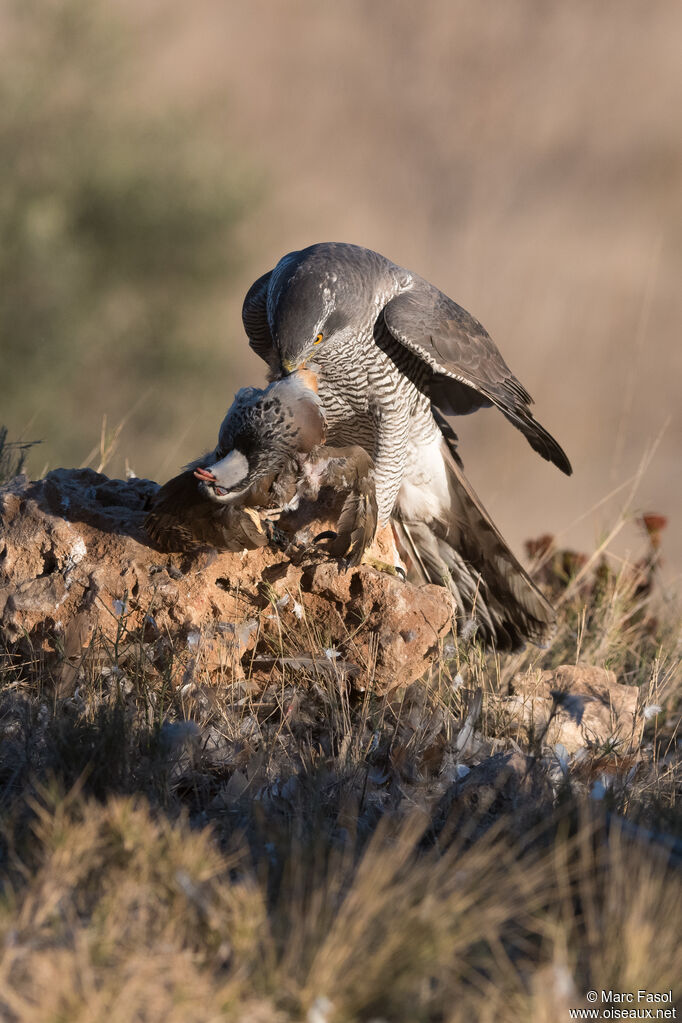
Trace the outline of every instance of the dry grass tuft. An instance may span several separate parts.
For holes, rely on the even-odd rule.
[[[133,798],[111,798],[104,804],[44,790],[34,806],[34,845],[31,869],[16,861],[17,878],[5,894],[0,920],[3,942],[0,1003],[5,1018],[18,1021],[107,1019],[236,1020],[555,1020],[566,1006],[581,1005],[588,986],[668,991],[680,976],[677,931],[682,899],[680,880],[664,863],[618,832],[604,845],[598,820],[564,813],[523,841],[509,842],[499,827],[466,848],[458,840],[444,846],[426,842],[424,814],[411,813],[401,824],[386,816],[363,851],[347,838],[331,843],[321,835],[312,846],[275,836],[259,850],[263,862],[235,838],[233,851],[220,851],[210,829],[192,829],[186,818],[174,822]],[[279,878],[273,878],[273,860],[287,857]]]
[[[677,720],[681,687],[679,618],[660,593],[656,577],[663,525],[657,516],[655,538],[645,523],[645,554],[632,565],[555,550],[544,537],[539,577],[561,609],[559,629],[550,647],[503,659],[461,642],[447,642],[429,677],[384,699],[373,693],[370,664],[364,692],[356,693],[318,626],[303,615],[273,645],[270,674],[226,671],[216,681],[189,650],[170,649],[163,671],[151,670],[144,643],[129,636],[123,609],[116,642],[93,641],[65,698],[60,697],[40,658],[6,650],[0,668],[1,905],[0,1016],[9,1020],[155,1020],[370,1021],[558,1020],[583,1003],[588,988],[669,990],[680,973],[679,928],[682,830]],[[538,734],[510,726],[501,709],[508,683],[518,671],[581,663],[612,668],[620,681],[636,687],[648,718],[639,748],[627,752],[615,740],[568,757]]]

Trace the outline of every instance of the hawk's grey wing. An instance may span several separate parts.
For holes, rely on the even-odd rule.
[[[572,471],[568,458],[558,443],[534,418],[530,410],[532,398],[511,371],[483,326],[465,310],[425,280],[415,277],[413,287],[390,300],[383,309],[383,321],[392,336],[426,363],[433,371],[427,387],[429,395],[434,404],[447,414],[466,414],[480,407],[494,405],[523,433],[530,444],[542,457],[552,462],[565,473],[570,475]]]
[[[272,338],[267,315],[267,297],[269,284],[273,271],[269,271],[254,282],[249,289],[244,300],[242,311],[242,321],[249,340],[249,344],[253,351],[269,365],[271,379],[281,375],[280,357]]]

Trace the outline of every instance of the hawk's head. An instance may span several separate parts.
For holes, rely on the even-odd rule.
[[[344,252],[342,259],[336,250],[342,251],[351,246],[313,246],[308,250],[292,253],[282,259],[275,269],[268,296],[267,311],[270,330],[280,355],[282,367],[286,374],[294,372],[310,360],[324,363],[327,352],[336,351],[355,338],[366,328],[370,313],[371,296],[361,280],[357,280],[355,268]],[[330,255],[330,248],[334,250],[335,258]]]

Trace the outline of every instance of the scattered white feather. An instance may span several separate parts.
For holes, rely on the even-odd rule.
[[[330,1015],[333,1010],[333,1004],[326,996],[321,996],[315,999],[306,1016],[306,1023],[329,1023]]]
[[[99,673],[101,677],[105,679],[112,678],[120,678],[123,674],[122,669],[115,665],[113,666],[104,666],[101,668]]]
[[[77,537],[71,548],[68,557],[69,567],[78,565],[83,560],[87,553],[87,549],[85,543],[81,537]]]
[[[466,642],[473,639],[476,633],[478,626],[478,622],[476,618],[473,617],[466,620],[459,631],[462,640]]]

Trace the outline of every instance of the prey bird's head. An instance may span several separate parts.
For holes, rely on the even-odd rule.
[[[220,427],[218,443],[213,452],[204,458],[194,471],[194,475],[199,481],[199,490],[207,498],[217,503],[228,504],[240,497],[253,482],[254,425],[253,420],[253,409],[257,407],[265,392],[257,388],[242,388],[237,394]]]
[[[223,458],[206,467],[199,467],[194,470],[194,475],[199,481],[199,489],[204,496],[217,503],[224,504],[229,504],[242,495],[252,482],[248,458],[235,448]]]
[[[257,484],[269,477],[275,478],[299,455],[305,454],[324,440],[325,425],[320,403],[314,388],[316,383],[313,373],[303,372],[273,383],[265,390],[246,388],[239,391],[221,426],[217,448],[193,471],[203,495],[218,504],[229,504],[240,499]]]

